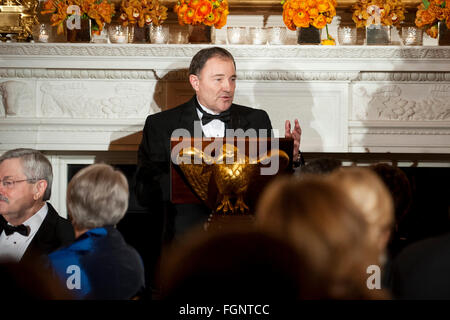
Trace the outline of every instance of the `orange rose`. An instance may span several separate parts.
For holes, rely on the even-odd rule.
[[[198,6],[196,11],[196,15],[200,16],[204,18],[211,13],[212,9],[212,5],[211,2],[207,1],[203,1],[200,6]]]
[[[335,40],[331,39],[323,39],[321,42],[322,45],[336,45]]]
[[[306,0],[307,6],[310,8],[315,7],[317,2],[315,1],[317,0]]]
[[[195,15],[195,10],[191,8],[189,8],[185,14],[183,18],[183,23],[186,24],[191,24],[193,22]]]
[[[429,36],[433,38],[437,38],[438,34],[438,28],[437,24],[430,27],[430,28],[426,30],[426,32]]]
[[[293,18],[293,22],[297,27],[301,27],[305,28],[309,27],[309,20],[310,18],[307,12],[303,10],[299,10],[294,16]]]
[[[318,9],[314,7],[315,8],[310,8],[308,11],[310,17],[314,19],[316,17],[319,15],[319,11]]]
[[[227,14],[228,16],[229,12],[230,11],[226,10],[220,15],[220,18],[218,22],[214,25],[217,29],[221,29],[226,23],[227,19]]]
[[[428,10],[424,11],[419,9],[416,14],[416,18],[415,22],[418,27],[422,27],[426,25],[431,24],[435,19],[435,17],[431,15],[429,11]]]
[[[328,10],[329,8],[329,4],[327,0],[319,0],[317,3],[317,7],[320,12],[324,12]]]
[[[326,18],[325,16],[321,15],[320,15],[314,19],[312,23],[313,26],[319,29],[321,29],[325,27],[327,23]]]
[[[201,2],[203,1],[199,0],[191,0],[189,4],[190,7],[194,9],[196,9],[202,4]]]

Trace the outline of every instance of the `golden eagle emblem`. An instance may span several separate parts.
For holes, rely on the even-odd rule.
[[[283,150],[273,149],[267,152],[262,157],[250,157],[240,152],[236,145],[225,143],[216,156],[212,156],[192,146],[181,150],[177,156],[177,162],[183,174],[191,187],[200,199],[207,203],[211,202],[209,188],[213,181],[217,187],[217,195],[214,195],[218,200],[213,208],[215,213],[232,214],[242,214],[249,212],[249,208],[245,200],[245,196],[253,179],[259,176],[258,171],[274,162],[278,162],[277,170],[273,174],[280,172],[288,166],[289,162],[289,157]]]

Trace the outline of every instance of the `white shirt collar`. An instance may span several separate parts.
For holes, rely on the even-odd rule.
[[[24,225],[30,228],[30,236],[32,236],[40,227],[48,212],[48,206],[46,202],[45,202],[41,209],[23,223],[23,225]]]
[[[219,113],[214,112],[208,108],[204,106],[199,102],[198,97],[196,97],[197,101],[199,105],[202,109],[203,110],[207,113],[215,115],[221,114]],[[202,111],[197,110],[198,114],[199,112],[200,120],[203,115],[201,112]]]
[[[0,262],[4,260],[7,261],[20,261],[26,250],[41,226],[45,218],[48,213],[48,206],[46,202],[41,209],[23,223],[26,227],[30,228],[30,232],[28,236],[24,236],[16,232],[8,236],[7,237],[4,231],[0,233]]]

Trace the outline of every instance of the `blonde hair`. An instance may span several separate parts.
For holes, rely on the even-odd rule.
[[[394,223],[393,201],[388,189],[380,178],[371,170],[367,168],[357,167],[342,168],[332,173],[329,177],[332,182],[337,184],[343,190],[344,190],[359,208],[369,226],[368,235],[370,243],[376,245],[380,251],[384,251],[388,241],[391,229]]]
[[[365,236],[367,225],[358,209],[342,190],[322,177],[305,175],[302,179],[294,178],[282,178],[275,181],[264,191],[257,206],[256,221],[258,227],[271,232],[276,232],[292,240],[308,263],[309,276],[306,280],[322,290],[323,297],[341,299],[366,298],[372,296],[365,287],[366,269],[370,264],[377,262],[375,252],[371,251]]]
[[[128,207],[128,201],[129,193],[127,180],[123,173],[106,164],[93,164],[81,170],[73,177],[68,186],[67,195],[67,208],[73,224],[79,230],[96,228],[111,225],[116,225],[123,217]]]

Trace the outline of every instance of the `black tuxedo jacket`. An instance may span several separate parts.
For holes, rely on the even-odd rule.
[[[200,126],[199,119],[196,109],[197,99],[195,95],[191,100],[186,103],[175,108],[148,116],[143,131],[143,138],[139,148],[138,155],[137,193],[138,199],[144,206],[154,205],[154,201],[161,200],[166,201],[170,201],[170,185],[169,180],[170,158],[170,139],[174,130],[179,129],[186,129],[193,138],[195,132],[202,132],[200,127],[194,128],[195,121]],[[264,129],[268,131],[267,134],[271,134],[272,125],[266,112],[262,110],[254,109],[236,104],[232,104],[230,108],[231,116],[230,129],[242,129],[245,131],[249,129],[254,129],[258,132],[259,129]]]
[[[71,223],[67,220],[61,217],[56,211],[51,204],[47,202],[48,212],[39,229],[22,257],[21,262],[34,263],[35,259],[43,255],[46,255],[54,251],[60,247],[67,245],[74,241],[74,231]],[[3,223],[0,223],[0,235],[3,231]],[[6,223],[5,219],[0,215],[0,218]]]
[[[396,299],[415,300],[433,300],[450,299],[450,278],[449,274],[450,266],[450,232],[441,236],[425,239],[411,244],[398,254],[392,265],[391,291]]]
[[[172,215],[178,216],[178,218],[188,218],[189,216],[208,217],[208,211],[203,210],[197,205],[170,205],[170,139],[174,130],[179,129],[186,129],[193,138],[195,132],[202,132],[196,107],[198,103],[195,95],[191,100],[175,108],[148,116],[143,131],[143,138],[138,151],[138,168],[136,174],[136,196],[140,204],[145,207],[152,208],[152,211],[172,211]],[[234,104],[230,106],[231,120],[228,129],[241,129],[245,131],[249,129],[255,129],[257,134],[259,129],[268,130],[267,134],[271,134],[272,125],[268,116],[265,111]],[[193,220],[183,222],[186,226],[195,224]],[[195,123],[198,127],[194,128]]]

